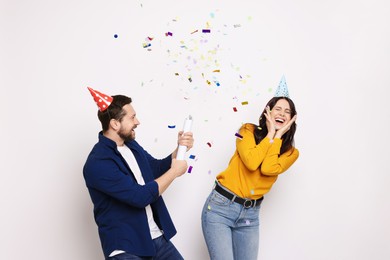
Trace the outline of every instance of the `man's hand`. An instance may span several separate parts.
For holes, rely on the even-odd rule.
[[[181,130],[178,134],[178,145],[182,145],[187,147],[187,151],[191,149],[193,146],[194,141],[193,137],[193,133],[191,132],[182,133],[184,132],[182,131]]]

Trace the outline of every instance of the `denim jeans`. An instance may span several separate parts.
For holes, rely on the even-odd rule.
[[[214,190],[213,190],[205,202],[202,212],[202,230],[208,249],[211,260],[257,260],[259,245],[259,215],[260,205],[255,207],[247,208],[235,202],[231,201]]]
[[[141,257],[133,255],[128,253],[124,253],[108,258],[110,260],[182,260],[184,259],[178,251],[171,241],[168,241],[162,236],[159,237],[153,240],[157,253],[155,257]]]

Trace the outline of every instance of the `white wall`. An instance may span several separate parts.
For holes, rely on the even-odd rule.
[[[141,124],[137,130],[137,140],[156,157],[165,155],[174,149],[177,131],[181,128],[185,116],[191,114],[195,120],[193,130],[196,142],[191,154],[196,155],[196,160],[188,160],[194,171],[177,180],[164,195],[178,231],[174,242],[187,260],[208,259],[200,225],[201,208],[219,171],[225,168],[234,149],[234,133],[242,122],[255,122],[284,73],[299,114],[296,145],[302,154],[294,166],[280,178],[266,198],[261,211],[260,260],[344,260],[389,259],[390,211],[388,132],[390,114],[388,105],[390,56],[390,4],[384,0],[362,1],[341,0],[323,1],[145,1],[108,1],[90,0],[44,1],[12,1],[0,0],[0,47],[1,127],[0,200],[2,207],[0,218],[1,259],[103,259],[92,212],[92,206],[82,175],[82,167],[100,128],[96,115],[96,107],[86,87],[90,86],[108,94],[125,94],[132,97]],[[142,47],[147,36],[154,37],[150,52]],[[212,30],[210,34],[191,33],[208,27]],[[220,81],[220,86],[208,85],[205,80]],[[172,37],[164,36],[167,31],[174,33]],[[169,129],[167,125],[176,125],[177,129]]]

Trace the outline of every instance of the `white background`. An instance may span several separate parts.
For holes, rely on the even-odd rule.
[[[358,1],[346,0],[314,1],[305,0],[241,1],[128,1],[74,0],[60,1],[38,0],[34,1],[0,0],[0,109],[1,113],[0,246],[1,259],[53,259],[60,260],[103,259],[89,196],[82,175],[82,167],[89,152],[96,141],[100,125],[96,116],[97,109],[86,87],[90,86],[107,94],[123,94],[131,96],[141,124],[137,129],[137,140],[155,157],[165,156],[175,148],[176,136],[188,114],[194,117],[195,147],[189,152],[197,157],[188,161],[194,171],[176,180],[164,196],[179,233],[172,240],[187,260],[202,260],[208,258],[200,224],[201,209],[218,172],[225,168],[234,150],[234,133],[243,122],[256,122],[266,102],[272,97],[282,75],[286,76],[287,84],[298,111],[296,142],[300,157],[290,170],[283,174],[266,197],[261,210],[260,260],[345,260],[390,259],[390,188],[389,146],[388,131],[389,124],[390,4],[384,0]],[[148,37],[152,37],[150,49],[142,47]],[[211,33],[202,33],[202,29],[210,29]]]

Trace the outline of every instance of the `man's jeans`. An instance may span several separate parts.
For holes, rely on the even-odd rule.
[[[126,253],[124,253],[108,258],[110,260],[182,260],[184,259],[175,247],[171,242],[166,240],[163,236],[161,236],[153,240],[157,253],[158,254],[154,257],[141,257]]]
[[[202,213],[202,228],[204,237],[207,245],[211,260],[257,260],[259,244],[259,215],[260,205],[256,207],[246,208],[242,205],[231,201],[214,190],[212,190],[204,205]]]

